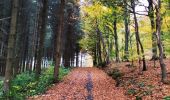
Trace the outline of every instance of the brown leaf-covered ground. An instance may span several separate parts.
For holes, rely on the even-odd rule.
[[[56,84],[50,88],[46,92],[45,94],[33,97],[32,97],[28,100],[142,100],[161,100],[165,97],[170,95],[170,85],[166,84],[164,84],[160,81],[161,79],[161,70],[159,65],[159,61],[156,61],[156,65],[155,67],[153,61],[147,61],[147,66],[148,70],[144,72],[141,73],[141,68],[139,68],[137,63],[134,63],[134,66],[129,66],[130,62],[116,63],[112,63],[105,68],[104,70],[107,72],[115,68],[120,70],[123,76],[121,76],[118,80],[114,80],[101,70],[97,68],[76,68],[71,71],[64,79],[63,82]],[[170,80],[170,59],[166,59],[165,61],[167,69],[168,76],[168,80]],[[114,86],[116,85],[118,81],[119,81],[118,87]]]
[[[125,93],[125,92],[122,87],[121,89],[119,86],[119,88],[115,87],[116,82],[104,72],[103,71],[96,68],[75,68],[77,69],[73,69],[65,78],[62,82],[51,87],[45,94],[33,97],[28,100],[125,100],[128,98],[124,95]]]
[[[125,93],[126,96],[128,96],[128,99],[132,100],[136,100],[136,97],[141,97],[142,99],[143,100],[162,100],[164,97],[169,96],[170,96],[170,85],[166,84],[163,84],[161,81],[161,69],[159,65],[159,61],[156,61],[156,66],[154,66],[154,62],[152,61],[147,61],[147,66],[148,70],[142,73],[141,72],[141,68],[140,70],[137,63],[133,64],[135,65],[134,67],[128,66],[126,66],[130,64],[130,62],[126,62],[117,64],[116,63],[112,63],[104,70],[107,72],[115,68],[119,69],[122,74],[123,72],[123,76],[120,78],[119,83],[119,87],[123,87],[126,92]],[[166,59],[165,61],[168,75],[168,80],[170,80],[170,59]]]

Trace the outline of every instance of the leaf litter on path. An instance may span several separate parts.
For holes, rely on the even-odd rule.
[[[56,84],[50,88],[46,92],[45,94],[39,95],[34,97],[30,97],[29,100],[126,100],[127,97],[123,94],[125,94],[123,88],[119,88],[115,87],[116,82],[103,71],[97,68],[93,68],[76,68],[71,71],[64,79],[63,82]],[[87,82],[88,84],[90,80],[93,83],[90,83],[91,87],[87,87]],[[89,94],[90,93],[91,97],[91,99],[88,98]],[[89,81],[88,75],[90,75],[90,79]],[[87,88],[89,88],[91,92],[89,92]]]

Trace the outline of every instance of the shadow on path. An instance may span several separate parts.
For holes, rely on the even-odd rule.
[[[86,88],[88,92],[87,100],[93,100],[92,91],[93,85],[91,75],[91,73],[88,73],[87,77],[88,79],[88,81],[86,85]]]
[[[36,96],[28,99],[31,100],[127,100],[125,95],[123,89],[115,87],[116,82],[104,72],[102,70],[92,67],[94,68],[76,68],[71,71],[64,79],[63,82],[56,84],[47,90],[45,94]]]

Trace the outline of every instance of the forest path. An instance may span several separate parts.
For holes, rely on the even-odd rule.
[[[123,89],[122,89],[115,87],[115,81],[104,72],[102,70],[92,67],[94,68],[76,68],[71,71],[64,79],[63,82],[62,82],[51,87],[45,94],[36,97],[32,100],[126,100],[126,98],[124,95]]]

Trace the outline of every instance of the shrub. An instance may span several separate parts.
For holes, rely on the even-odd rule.
[[[137,90],[133,88],[131,88],[127,90],[127,94],[129,95],[133,95],[137,94]]]
[[[170,96],[167,96],[162,99],[164,100],[170,100]]]
[[[70,71],[70,69],[68,68],[60,67],[59,72],[59,80],[62,80],[64,76],[66,76]]]
[[[122,74],[119,69],[114,68],[114,69],[108,72],[108,75],[112,77],[112,78],[116,80],[121,77],[123,76],[123,72]]]
[[[3,94],[3,88],[2,90],[3,86],[3,81],[0,80],[0,100]]]
[[[22,73],[16,76],[17,77],[13,79],[11,83],[11,90],[9,94],[8,94],[10,98],[18,100],[26,99],[24,98],[29,95],[34,93],[35,92],[35,88],[38,82],[37,82],[35,77],[35,73],[23,72],[25,73]]]
[[[6,98],[10,99],[11,100],[22,100],[26,99],[26,97],[35,95],[40,94],[45,92],[49,86],[53,83],[53,79],[54,79],[53,77],[54,67],[51,66],[51,67],[44,69],[43,69],[42,73],[39,78],[37,81],[37,79],[34,72],[25,72],[18,75],[12,80],[10,86],[11,84],[11,88],[9,93],[7,94],[3,94],[3,99]],[[68,74],[69,70],[70,69],[66,69],[63,67],[61,67],[59,71],[59,80],[62,80],[63,77]],[[2,84],[1,86],[2,82],[0,82],[0,90],[2,86]]]
[[[39,94],[45,92],[47,89],[53,82],[54,76],[53,78],[54,67],[49,67],[49,68],[43,71],[39,79],[39,81],[37,85],[35,90],[35,94]],[[32,95],[34,95],[33,93]]]

